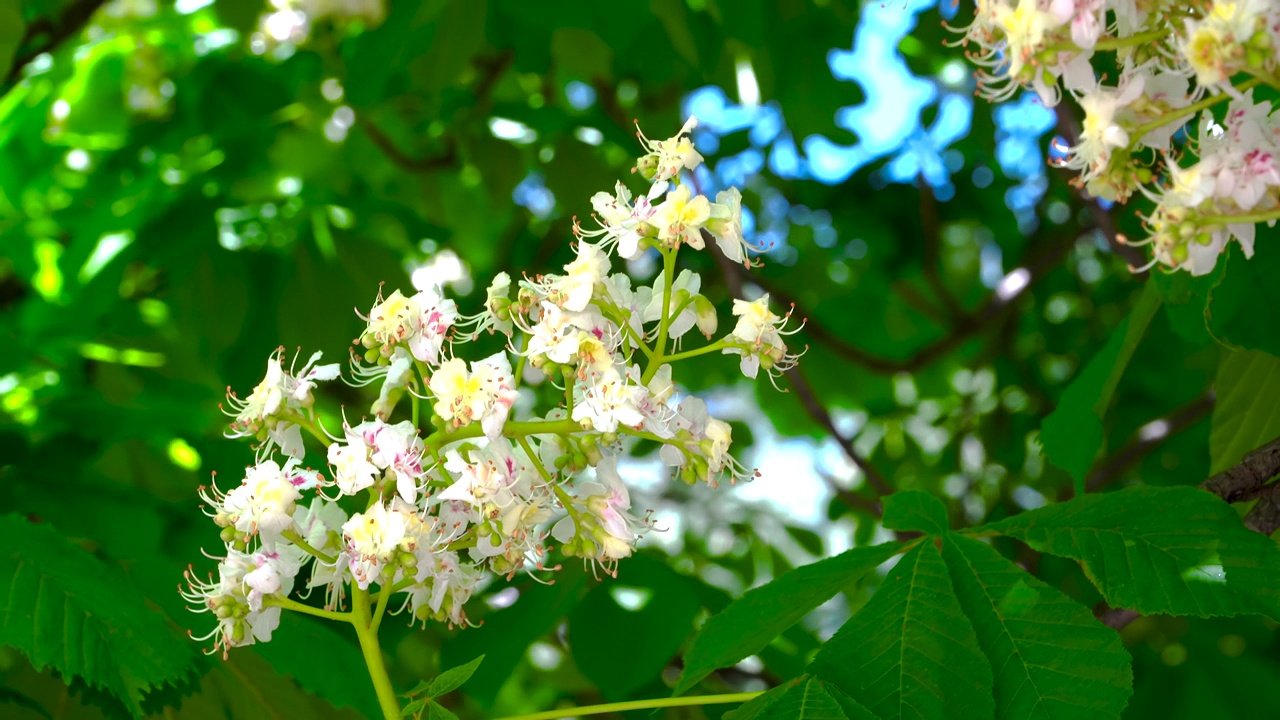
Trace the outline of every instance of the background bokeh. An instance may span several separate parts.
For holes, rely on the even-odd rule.
[[[963,26],[968,3],[899,2],[656,0],[623,3],[409,0],[0,0],[0,27],[0,115],[0,508],[46,521],[127,575],[179,633],[194,623],[175,591],[184,567],[218,542],[194,495],[214,471],[234,476],[252,457],[248,446],[222,438],[225,388],[251,389],[277,345],[342,358],[381,282],[394,289],[443,282],[464,308],[478,307],[492,274],[551,271],[569,259],[572,217],[589,213],[589,196],[628,174],[638,149],[631,120],[661,138],[696,113],[700,188],[743,187],[749,232],[769,249],[749,278],[705,255],[684,257],[725,314],[732,293],[768,293],[809,322],[796,340],[811,345],[787,392],[741,380],[735,363],[715,356],[691,361],[683,381],[734,424],[742,460],[762,471],[752,484],[714,489],[673,483],[642,446],[625,473],[662,528],[612,581],[569,567],[548,587],[522,577],[486,588],[472,629],[385,627],[398,687],[485,653],[485,664],[452,704],[462,717],[494,716],[597,701],[664,695],[694,623],[741,591],[797,564],[889,536],[875,519],[875,481],[947,497],[955,524],[977,524],[1070,495],[1071,479],[1037,452],[1040,421],[1129,307],[1140,285],[1108,243],[1116,226],[1138,234],[1132,208],[1107,209],[1083,200],[1048,160],[1051,139],[1070,134],[1070,121],[1022,95],[996,107],[974,99],[970,71],[943,22]],[[1158,315],[1120,387],[1090,486],[1195,484],[1208,475],[1208,420],[1219,353],[1180,308]],[[203,676],[153,699],[168,717],[353,717],[377,712],[354,638],[310,618],[287,617],[274,642],[203,662]],[[1124,630],[1138,678],[1128,717],[1225,717],[1273,704],[1280,657],[1268,622],[1141,619]],[[0,715],[42,717],[26,700],[68,718],[110,716],[111,704],[0,647]],[[758,690],[800,673],[808,654],[850,614],[842,598],[750,660],[707,681],[709,688]],[[1048,582],[1091,604],[1100,599],[1074,565],[1005,547]],[[359,391],[332,383],[319,401],[328,418],[361,401]],[[715,707],[670,712],[672,717],[718,717]],[[644,257],[629,269],[651,277],[659,266]]]

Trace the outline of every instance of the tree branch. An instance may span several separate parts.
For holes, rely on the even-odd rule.
[[[1237,465],[1211,477],[1200,486],[1217,495],[1227,502],[1232,503],[1249,500],[1262,496],[1268,482],[1280,472],[1280,437],[1244,455],[1245,456]]]
[[[781,303],[795,306],[796,311],[807,320],[803,332],[835,353],[874,372],[885,374],[918,371],[950,353],[969,339],[992,325],[1008,312],[1016,299],[1022,296],[1062,261],[1079,238],[1073,237],[1054,243],[1039,257],[1018,268],[1028,273],[1025,284],[1010,290],[994,290],[972,315],[958,323],[949,334],[925,346],[909,357],[899,360],[876,355],[853,345],[818,321],[808,312],[785,290],[764,278],[748,275],[745,269],[735,264],[725,269],[726,281],[734,277],[738,283],[751,282],[758,285]]]
[[[1120,477],[1124,471],[1147,456],[1168,439],[1193,426],[1212,411],[1217,396],[1210,390],[1191,402],[1152,422],[1163,422],[1167,424],[1165,432],[1156,436],[1144,438],[1140,429],[1119,451],[1102,461],[1086,480],[1087,492],[1094,492],[1109,485]],[[1152,424],[1148,423],[1144,428]]]
[[[785,373],[800,401],[810,416],[831,435],[854,464],[862,470],[868,482],[880,496],[893,493],[891,485],[875,467],[854,448],[852,441],[839,433],[829,412],[818,398],[798,368],[793,368]],[[727,286],[734,297],[743,298],[745,269],[740,265],[729,260],[720,253],[712,251],[712,255],[721,269]],[[872,511],[878,515],[880,511],[879,503],[865,500],[851,491],[836,484],[833,477],[819,473],[836,495],[848,506]]]
[[[16,56],[3,81],[3,87],[8,88],[17,81],[25,67],[42,54],[51,52],[64,42],[78,33],[101,6],[105,4],[106,0],[80,0],[67,8],[62,15],[54,19],[44,18],[29,25],[19,47],[26,47],[42,35],[48,34],[43,42]]]

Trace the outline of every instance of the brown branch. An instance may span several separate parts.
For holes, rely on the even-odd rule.
[[[1120,477],[1123,472],[1147,456],[1169,438],[1193,426],[1211,412],[1216,399],[1214,392],[1210,390],[1189,403],[1154,421],[1167,423],[1167,430],[1157,437],[1143,438],[1140,432],[1136,434],[1118,451],[1103,461],[1086,479],[1087,492],[1095,492],[1109,485]]]
[[[1123,242],[1109,211],[1102,206],[1098,199],[1087,192],[1079,183],[1078,178],[1070,175],[1068,169],[1060,168],[1071,184],[1076,187],[1079,195],[1089,207],[1093,221],[1104,236],[1113,253],[1124,261],[1132,268],[1139,267],[1147,263],[1148,259],[1143,251]],[[1057,128],[1068,144],[1074,146],[1079,142],[1080,132],[1080,125],[1066,103],[1059,103],[1054,109],[1057,120]],[[1135,273],[1138,277],[1146,277],[1147,273]]]
[[[394,165],[404,170],[417,173],[434,171],[454,166],[458,161],[457,141],[451,137],[445,137],[442,142],[444,150],[435,156],[416,158],[403,152],[390,137],[371,121],[361,115],[357,121],[372,141]],[[508,49],[489,57],[478,58],[475,63],[480,74],[474,89],[475,99],[467,114],[476,117],[482,116],[488,112],[492,92],[503,73],[511,65],[515,54]]]
[[[1028,272],[1026,284],[1010,292],[993,291],[971,316],[959,323],[945,336],[925,346],[909,357],[899,360],[876,355],[853,345],[818,321],[799,304],[793,296],[779,286],[762,277],[749,276],[744,268],[735,264],[725,270],[726,280],[735,276],[738,283],[751,282],[758,285],[783,305],[794,305],[797,313],[806,318],[804,334],[842,357],[877,373],[894,374],[901,372],[914,372],[942,358],[985,329],[991,326],[1011,309],[1015,300],[1022,296],[1062,261],[1079,238],[1073,236],[1069,239],[1052,243],[1041,256],[1028,262],[1020,268]]]
[[[964,319],[962,306],[943,281],[939,271],[941,235],[938,202],[923,174],[917,179],[920,192],[920,211],[923,248],[922,266],[924,278],[934,293],[944,314],[952,321],[962,325]]]
[[[1268,482],[1280,472],[1280,437],[1244,455],[1245,456],[1237,465],[1211,477],[1200,486],[1217,495],[1227,502],[1232,503],[1253,499],[1262,495]]]
[[[5,88],[9,87],[18,80],[24,68],[42,54],[51,52],[64,42],[78,33],[101,6],[105,4],[106,0],[80,0],[68,8],[63,14],[55,19],[44,18],[29,25],[19,45],[20,49],[34,42],[42,35],[48,35],[43,42],[15,57],[11,66],[2,83]]]
[[[882,496],[892,493],[892,487],[873,465],[854,448],[852,441],[839,433],[829,412],[816,395],[798,368],[793,368],[785,373],[796,393],[797,397],[811,417],[828,432],[854,464],[862,470],[871,486]],[[721,269],[727,286],[734,297],[739,298],[744,297],[744,285],[745,269],[740,265],[731,261],[716,250],[711,253]],[[833,477],[819,473],[841,500],[851,507],[867,509],[879,514],[879,503],[872,503],[873,507],[865,500],[851,491],[836,484]],[[713,239],[708,237],[704,229],[704,241],[713,245]]]
[[[451,139],[445,138],[445,148],[439,155],[423,158],[415,158],[404,153],[389,136],[370,120],[361,117],[358,122],[370,139],[395,166],[410,172],[428,172],[452,166],[457,162],[456,148]]]

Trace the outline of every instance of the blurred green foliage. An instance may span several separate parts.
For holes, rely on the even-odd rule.
[[[632,118],[660,135],[679,126],[681,98],[705,84],[733,87],[736,61],[749,58],[763,98],[778,105],[796,138],[818,133],[849,143],[835,111],[863,101],[859,85],[832,77],[827,51],[849,46],[860,9],[848,2],[672,0],[627,3],[391,2],[384,20],[320,19],[299,48],[253,47],[261,1],[221,0],[211,5],[125,0],[4,0],[0,15],[0,137],[0,509],[60,530],[106,586],[139,595],[173,637],[135,647],[176,646],[192,673],[125,679],[144,711],[173,718],[352,717],[378,713],[353,636],[305,617],[287,616],[272,643],[206,659],[183,637],[192,620],[173,588],[216,534],[199,512],[194,491],[214,471],[234,474],[251,460],[248,447],[222,439],[224,388],[251,388],[274,347],[320,349],[338,359],[380,283],[407,288],[410,270],[451,250],[479,288],[495,271],[538,273],[567,260],[573,215],[587,213],[589,196],[627,173],[635,153]],[[393,680],[403,688],[482,654],[487,658],[464,688],[441,701],[464,718],[667,694],[694,626],[745,589],[823,555],[893,536],[873,517],[874,489],[842,457],[826,422],[802,398],[814,396],[893,489],[920,489],[945,500],[952,527],[979,524],[1072,495],[1072,477],[1040,455],[1039,426],[1132,309],[1144,281],[1107,250],[1096,212],[1053,172],[1034,228],[1024,231],[1004,202],[1011,178],[980,186],[958,173],[954,198],[942,204],[914,185],[885,184],[873,166],[836,185],[778,177],[766,166],[745,187],[746,205],[758,211],[773,192],[792,206],[827,210],[839,239],[834,245],[793,224],[787,257],[770,257],[750,280],[808,318],[803,374],[814,393],[760,391],[758,405],[781,436],[811,438],[816,470],[841,492],[826,492],[828,523],[807,527],[728,491],[663,484],[652,502],[683,516],[664,544],[624,563],[617,581],[567,566],[548,587],[523,577],[488,588],[471,630],[386,624]],[[1268,280],[1279,253],[1263,238],[1252,262],[1232,254],[1209,279],[1151,277],[1165,301],[1107,393],[1080,404],[1102,424],[1075,463],[1090,492],[1135,484],[1192,486],[1277,434],[1277,309]],[[1173,619],[1145,617],[1123,630],[1137,684],[1125,718],[1236,716],[1272,707],[1280,656],[1270,621]],[[101,676],[62,680],[9,648],[0,648],[0,712],[6,717],[116,717],[128,710]],[[868,596],[876,577],[847,582],[844,596],[761,650],[756,658],[702,681],[708,691],[760,690],[799,676],[818,647]],[[1101,598],[1077,567],[1002,540],[995,547],[1065,594],[1092,606]],[[942,47],[940,17],[926,12],[904,56],[915,73],[933,77],[959,53]],[[995,128],[989,108],[977,106],[970,135],[955,145],[969,168],[995,164]],[[998,248],[1005,271],[1026,268],[1028,288],[1004,298],[982,282],[980,257]],[[725,304],[742,281],[704,256],[689,257],[711,298]],[[716,357],[690,362],[694,392],[737,383],[734,365]],[[535,171],[557,202],[541,217],[512,201],[514,188]],[[330,419],[357,396],[335,383],[319,401]],[[493,117],[519,122],[535,139],[512,141],[490,131]],[[579,109],[565,95],[571,80],[594,89],[598,101]],[[673,710],[670,717],[718,717],[727,707]],[[721,155],[747,147],[745,130],[722,138]],[[758,483],[792,484],[815,469],[795,468],[796,477],[765,475]],[[460,305],[479,304],[479,293],[457,284]],[[1114,211],[1121,229],[1137,227],[1127,210]],[[582,127],[599,132],[596,145],[579,140]]]

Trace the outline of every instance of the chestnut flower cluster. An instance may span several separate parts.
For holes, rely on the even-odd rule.
[[[738,190],[721,191],[713,202],[680,178],[703,161],[691,143],[692,118],[677,136],[656,142],[639,135],[645,152],[634,169],[649,185],[636,196],[622,183],[591,198],[595,211],[590,229],[575,221],[576,257],[559,273],[514,280],[504,273],[494,279],[478,312],[467,316],[439,288],[378,294],[355,341],[348,382],[379,389],[366,415],[356,419],[347,410],[340,427],[327,427],[314,412],[314,387],[340,377],[338,364],[319,364],[321,353],[286,368],[282,350],[270,355],[264,380],[244,399],[231,392],[225,409],[232,419],[228,435],[257,441],[257,462],[232,489],[204,488],[200,495],[223,540],[216,576],[201,580],[189,571],[184,596],[194,611],[212,613],[214,651],[269,640],[284,608],[353,623],[359,632],[374,633],[384,613],[406,613],[414,621],[467,625],[466,602],[487,578],[526,572],[543,581],[561,565],[553,557],[578,557],[611,575],[653,523],[635,506],[617,468],[624,444],[640,437],[661,444],[661,459],[686,483],[744,480],[754,474],[731,456],[732,431],[695,397],[680,397],[672,367],[682,360],[706,354],[736,354],[743,374],[754,379],[762,368],[772,379],[798,361],[786,343],[790,314],[774,314],[767,297],[732,302],[733,327],[725,334],[696,274],[676,268],[679,251],[715,245],[730,260],[750,265]],[[634,258],[646,251],[662,256],[662,272],[650,286],[612,269],[616,258]],[[506,344],[486,357],[463,359],[469,343],[495,335]],[[556,407],[537,408],[533,381],[555,386]],[[324,609],[289,598],[293,590],[323,592]],[[317,443],[319,469],[305,467],[307,437]],[[706,341],[684,350],[690,336]]]
[[[1083,128],[1075,145],[1062,148],[1065,166],[1080,172],[1077,182],[1095,197],[1122,204],[1138,191],[1156,204],[1144,222],[1149,237],[1132,244],[1153,246],[1152,263],[1201,275],[1211,271],[1230,240],[1238,241],[1247,258],[1252,256],[1257,223],[1274,224],[1280,217],[1280,119],[1269,102],[1255,101],[1253,89],[1260,86],[1280,87],[1280,4],[1272,0],[1208,0],[1191,4],[1169,0],[978,0],[975,20],[961,31],[978,68],[978,94],[992,100],[1006,99],[1023,87],[1033,88],[1048,107],[1059,104],[1065,90],[1084,112]],[[1181,141],[1178,134],[1198,113],[1200,118]],[[1105,67],[1116,68],[1114,80],[1106,77]]]

